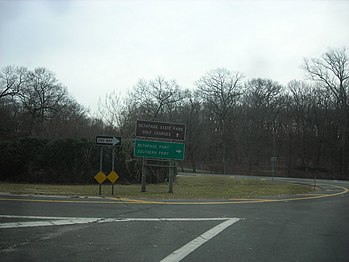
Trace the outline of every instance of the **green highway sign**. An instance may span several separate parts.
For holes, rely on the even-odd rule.
[[[152,158],[161,159],[184,160],[184,156],[185,146],[183,143],[176,143],[156,141],[139,140],[135,140],[134,153],[135,157]]]

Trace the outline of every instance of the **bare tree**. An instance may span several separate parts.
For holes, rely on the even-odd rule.
[[[348,99],[349,91],[348,87],[349,83],[349,59],[345,48],[341,49],[329,49],[329,51],[322,55],[321,58],[304,59],[304,64],[302,67],[306,72],[310,80],[316,81],[323,85],[324,88],[328,89],[331,93],[336,99],[339,107],[345,109],[348,105]]]
[[[158,77],[154,80],[147,81],[145,80],[139,80],[135,86],[133,91],[129,94],[130,99],[140,110],[141,116],[153,120],[158,119],[165,116],[169,111],[174,104],[184,99],[184,94],[175,80],[166,80],[162,77]]]
[[[231,114],[239,99],[243,93],[242,90],[242,81],[244,77],[243,73],[228,71],[227,69],[219,68],[209,72],[204,76],[199,79],[196,83],[198,89],[198,93],[202,100],[212,112],[217,122],[218,131],[220,134],[222,140],[223,152],[223,172],[227,173],[227,158],[228,138],[228,134],[231,133],[228,129],[229,123],[231,119]]]
[[[75,101],[76,100],[68,96],[64,101],[64,107],[62,107],[60,111],[56,112],[54,116],[49,119],[45,123],[45,137],[50,139],[67,138],[89,138],[95,134],[96,130],[91,130],[90,126],[90,121],[88,117],[88,110]]]
[[[248,114],[247,119],[251,120],[248,132],[250,133],[251,137],[247,144],[250,149],[249,156],[250,154],[250,170],[252,162],[258,166],[262,160],[262,162],[269,163],[270,156],[277,157],[277,137],[279,136],[278,132],[278,116],[284,106],[283,101],[284,87],[278,83],[270,79],[255,78],[248,81],[245,86],[246,88],[245,102],[248,108],[247,112]]]
[[[25,78],[27,73],[27,69],[25,67],[5,66],[0,72],[0,99],[7,96],[13,96],[17,95],[20,91],[25,82]]]
[[[98,105],[98,114],[99,116],[108,127],[118,130],[120,132],[121,123],[123,106],[123,102],[121,98],[121,95],[116,93],[114,90],[113,92],[109,93],[107,93],[105,97],[103,103],[100,98]]]
[[[307,83],[302,81],[293,80],[288,83],[287,87],[291,94],[289,97],[288,113],[288,123],[289,137],[295,145],[297,142],[297,159],[300,159],[300,165],[307,168],[310,164],[312,158],[311,147],[313,141],[315,137],[313,131],[319,124],[314,122],[317,120],[314,117],[314,111],[317,111],[317,101],[315,89],[314,87]],[[291,165],[293,156],[289,153],[289,168]]]
[[[208,150],[205,149],[209,147],[208,139],[209,141],[209,135],[208,129],[206,126],[206,119],[203,111],[203,107],[197,94],[193,91],[187,90],[187,98],[178,113],[178,118],[181,122],[186,124],[186,159],[190,161],[194,173],[197,169],[197,165],[200,161],[202,163],[206,155]]]
[[[348,169],[349,155],[348,143],[349,137],[349,82],[349,58],[344,47],[341,49],[330,49],[324,54],[320,58],[304,59],[303,68],[307,74],[310,80],[316,81],[319,84],[325,89],[334,97],[336,103],[336,107],[338,111],[338,131],[340,139],[339,144],[339,157],[338,161],[339,165],[339,172],[343,177]]]
[[[24,109],[30,116],[29,130],[31,134],[32,132],[36,121],[38,121],[39,127],[38,125],[37,135],[43,135],[45,121],[55,117],[55,115],[61,111],[65,107],[67,96],[67,90],[56,78],[52,72],[45,68],[40,67],[35,69],[32,71],[28,71],[26,75],[25,84],[19,95]]]
[[[70,97],[65,87],[58,81],[53,73],[45,68],[37,68],[32,71],[24,67],[6,66],[0,71],[0,120],[1,124],[0,133],[0,137],[16,137],[29,136],[33,135],[48,138],[79,137],[87,137],[90,124],[86,109],[77,103],[74,99]]]

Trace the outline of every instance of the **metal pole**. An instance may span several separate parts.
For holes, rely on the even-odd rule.
[[[100,168],[99,168],[101,172],[103,169],[103,148],[101,145],[100,150]],[[101,189],[102,185],[100,183],[99,185],[99,195],[101,195]]]
[[[116,171],[114,170],[115,166],[115,148],[113,145],[112,150],[112,171]]]
[[[272,181],[274,181],[275,169],[275,161],[273,157],[272,159]]]
[[[115,148],[113,145],[112,150],[112,171],[116,171],[114,170],[115,166]],[[114,195],[114,183],[112,183],[112,195]]]
[[[314,192],[316,189],[316,176],[314,176]]]
[[[273,145],[272,162],[272,181],[274,181],[275,171],[276,152],[276,125],[275,127],[276,123],[276,119],[277,115],[276,115],[273,121]]]
[[[147,159],[143,158],[142,165],[142,170],[141,185],[142,183],[141,188],[141,192],[146,192],[146,168],[145,163],[146,165],[146,160]]]
[[[174,168],[173,163],[174,162],[170,161],[169,170],[169,193],[173,193],[173,184]]]
[[[101,145],[100,150],[100,171],[102,171],[103,167],[103,148]]]

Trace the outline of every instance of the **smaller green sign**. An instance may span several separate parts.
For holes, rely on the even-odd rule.
[[[134,155],[137,157],[149,158],[164,159],[180,160],[184,160],[184,156],[185,144],[181,143],[162,142],[158,141],[136,140],[135,143],[134,151]]]

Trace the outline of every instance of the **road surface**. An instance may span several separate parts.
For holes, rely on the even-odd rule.
[[[349,182],[339,181],[317,181],[321,189],[314,194],[298,196],[281,196],[276,198],[255,200],[232,200],[203,202],[193,201],[155,201],[123,200],[108,198],[85,198],[0,195],[0,261],[7,261],[224,261],[349,261],[349,196],[348,192]],[[301,182],[310,183],[309,179]]]

